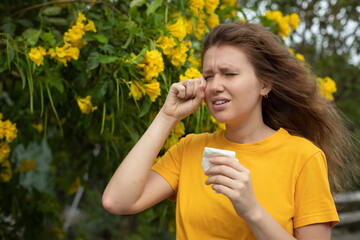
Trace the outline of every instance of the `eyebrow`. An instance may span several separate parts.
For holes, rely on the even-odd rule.
[[[236,67],[229,66],[231,67],[225,66],[223,66],[219,68],[220,72],[227,72],[231,71],[229,72],[236,71],[240,71],[234,68]],[[213,74],[213,72],[210,68],[209,70],[205,70],[203,73],[204,75],[209,74]]]

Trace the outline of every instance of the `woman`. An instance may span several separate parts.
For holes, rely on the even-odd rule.
[[[136,214],[167,198],[177,201],[176,213],[177,239],[320,239],[330,239],[330,228],[339,221],[337,213],[330,191],[327,168],[328,163],[330,170],[330,180],[335,187],[339,184],[336,172],[342,167],[341,154],[349,151],[351,144],[346,138],[347,134],[334,107],[319,95],[315,81],[279,41],[274,35],[258,25],[244,22],[217,25],[204,40],[202,57],[203,76],[198,79],[191,79],[172,85],[164,105],[146,132],[122,162],[110,181],[103,195],[103,206],[110,212],[116,214]],[[219,122],[226,123],[226,131],[220,132],[188,135],[172,148],[153,166],[154,161],[168,135],[178,122],[196,110],[204,99],[212,116]],[[209,159],[214,165],[205,172],[200,168],[204,146],[235,151],[237,160],[220,155]]]

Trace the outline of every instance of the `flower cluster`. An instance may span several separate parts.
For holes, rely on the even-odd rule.
[[[190,67],[186,70],[184,75],[180,75],[179,80],[180,78],[180,82],[185,80],[188,79],[192,79],[201,77],[201,75],[202,75],[198,69]]]
[[[18,169],[19,172],[22,173],[33,171],[36,167],[36,163],[34,159],[32,158],[28,161],[24,159],[22,160]]]
[[[2,117],[3,117],[2,113],[0,113],[0,182],[7,182],[11,180],[12,174],[11,165],[8,159],[8,158],[10,154],[10,148],[8,144],[12,142],[17,136],[18,131],[15,123],[11,123],[11,121],[10,120],[2,121]]]
[[[162,55],[158,50],[153,50],[151,51],[147,51],[145,58],[142,62],[138,64],[138,68],[139,67],[143,68],[143,71],[139,74],[143,75],[146,81],[150,81],[155,78],[157,78],[162,71],[164,71],[164,64],[163,60]]]
[[[174,66],[178,66],[181,67],[185,63],[187,58],[188,46],[190,47],[191,46],[191,42],[190,41],[186,43],[182,41],[178,46],[176,43],[173,37],[171,36],[167,36],[161,35],[156,42],[156,46],[162,49],[163,53],[167,56],[168,56],[171,62]]]
[[[335,93],[337,90],[335,81],[329,77],[322,78],[318,77],[317,80],[318,86],[319,84],[321,94],[325,96],[328,100],[334,100],[333,93]]]
[[[146,94],[149,96],[151,101],[154,102],[159,95],[161,95],[160,84],[157,80],[153,80],[149,83],[146,83],[146,84],[139,81],[134,81],[130,82],[130,95],[132,95],[136,101],[140,99]]]
[[[42,65],[44,60],[44,56],[49,55],[51,59],[55,59],[60,62],[65,66],[67,66],[67,63],[71,61],[71,59],[77,60],[79,56],[80,50],[83,46],[88,43],[82,39],[86,31],[90,31],[95,32],[97,31],[93,21],[89,20],[86,26],[84,23],[86,20],[85,16],[79,11],[77,20],[75,25],[71,27],[68,31],[64,33],[64,45],[61,47],[51,48],[46,51],[43,47],[39,46],[31,49],[28,55],[31,60],[36,63],[38,67]]]
[[[265,12],[265,17],[276,22],[278,26],[279,30],[278,35],[281,37],[288,37],[290,34],[290,30],[291,30],[295,31],[298,26],[300,22],[299,14],[295,13],[290,14],[292,15],[287,15],[283,16],[283,14],[279,11],[271,11],[269,10]]]
[[[87,96],[86,98],[81,98],[77,99],[77,103],[82,113],[86,114],[90,114],[88,113],[95,111],[97,108],[97,106],[94,107],[91,102],[91,96]]]
[[[161,94],[160,83],[156,80],[160,73],[164,71],[164,64],[163,60],[162,55],[158,50],[153,50],[151,51],[147,51],[146,55],[144,60],[140,62],[137,66],[144,69],[139,73],[145,78],[140,81],[130,81],[130,94],[137,100],[141,99],[145,94],[149,96],[153,103],[160,94]],[[171,39],[166,39],[166,41],[171,41]],[[169,42],[168,44],[169,46],[173,43]],[[131,60],[128,61],[131,62]]]
[[[4,137],[5,138],[7,142],[11,143],[17,136],[17,135],[18,129],[17,131],[16,125],[15,123],[11,123],[10,120],[2,121],[0,118],[0,139],[1,141]]]

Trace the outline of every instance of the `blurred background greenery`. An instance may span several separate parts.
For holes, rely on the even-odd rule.
[[[201,42],[207,31],[219,23],[245,19],[262,24],[275,33],[301,63],[309,66],[317,77],[321,92],[337,105],[354,124],[350,127],[359,138],[360,114],[360,44],[360,7],[357,0],[284,0],[274,1],[192,0],[188,1],[176,0],[106,0],[102,1],[84,0],[63,1],[33,0],[6,0],[0,2],[0,153],[0,238],[6,239],[174,239],[175,224],[174,203],[166,201],[135,216],[115,216],[106,212],[101,206],[101,195],[108,181],[121,161],[145,130],[163,103],[171,83],[201,75],[199,59]],[[225,127],[213,121],[203,104],[196,112],[181,122],[168,138],[160,155],[187,133],[213,131]]]

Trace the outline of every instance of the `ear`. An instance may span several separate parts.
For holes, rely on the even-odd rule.
[[[266,82],[264,81],[263,80],[262,85],[260,92],[260,95],[264,96],[268,94],[271,90],[272,88],[272,84],[270,82]]]

